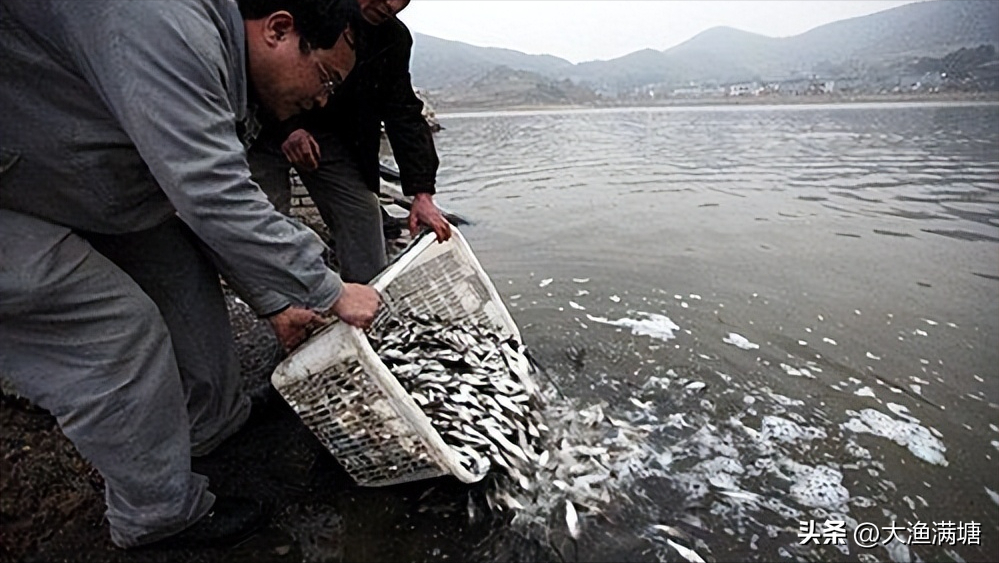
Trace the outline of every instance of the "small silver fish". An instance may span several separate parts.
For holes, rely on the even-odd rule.
[[[578,539],[580,533],[577,513],[573,504],[570,500],[566,500],[565,505],[565,512],[566,510],[565,518],[570,536],[574,539]]]

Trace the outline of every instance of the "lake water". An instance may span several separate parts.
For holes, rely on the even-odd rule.
[[[582,409],[599,403],[607,415],[648,428],[647,442],[664,455],[643,474],[615,483],[615,499],[598,513],[581,508],[581,536],[573,543],[554,525],[552,541],[567,560],[680,560],[660,525],[682,530],[689,546],[708,559],[980,560],[993,558],[999,545],[999,136],[999,104],[898,104],[707,107],[442,115],[436,141],[441,158],[437,202],[473,222],[461,229],[506,301],[530,349],[572,403]],[[800,544],[809,521],[820,531],[827,520],[847,522],[847,546]],[[877,527],[883,541],[893,524],[902,538],[867,549],[855,544],[852,529]],[[450,538],[466,549],[482,538]],[[511,546],[501,558],[519,558]]]

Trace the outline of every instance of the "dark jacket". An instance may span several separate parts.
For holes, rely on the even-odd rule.
[[[407,27],[395,17],[378,26],[365,25],[359,35],[357,62],[343,83],[323,108],[317,108],[285,123],[287,134],[301,126],[318,139],[327,134],[335,134],[352,153],[370,190],[379,192],[379,157],[382,121],[400,173],[402,190],[407,196],[419,193],[435,193],[436,174],[439,164],[431,129],[422,114],[423,103],[414,93],[409,68],[413,39]]]

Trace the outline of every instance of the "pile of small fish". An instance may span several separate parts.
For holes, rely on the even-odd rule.
[[[549,430],[541,418],[541,397],[531,380],[531,365],[524,353],[525,347],[512,337],[505,337],[490,328],[471,321],[452,323],[423,314],[397,313],[380,320],[367,335],[372,347],[386,366],[422,409],[444,441],[456,452],[463,467],[477,476],[485,475],[494,462],[504,468],[523,488],[530,488],[530,468],[548,459],[541,445],[542,434]]]
[[[619,481],[661,474],[672,463],[670,451],[660,451],[645,439],[656,427],[617,419],[603,413],[604,404],[584,405],[564,397],[558,401],[554,384],[539,388],[533,378],[537,373],[527,358],[524,345],[474,321],[454,323],[425,315],[394,313],[382,317],[368,333],[368,340],[379,357],[425,413],[445,442],[461,457],[464,468],[477,475],[485,475],[494,463],[505,469],[491,478],[485,498],[491,509],[511,509],[527,529],[550,529],[552,516],[559,513],[572,539],[580,536],[583,519],[600,513],[612,502],[632,502],[619,496]],[[694,562],[703,561],[693,550],[667,539],[680,556]],[[468,516],[473,517],[471,497]]]

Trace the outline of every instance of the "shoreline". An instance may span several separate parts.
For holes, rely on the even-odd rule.
[[[677,107],[701,107],[811,105],[935,102],[974,102],[999,103],[999,92],[976,92],[972,93],[875,94],[855,95],[770,96],[748,97],[679,98],[631,103],[557,104],[529,104],[491,107],[436,104],[436,114],[438,118],[458,115],[473,114],[535,112],[587,110],[608,110],[647,109]]]

